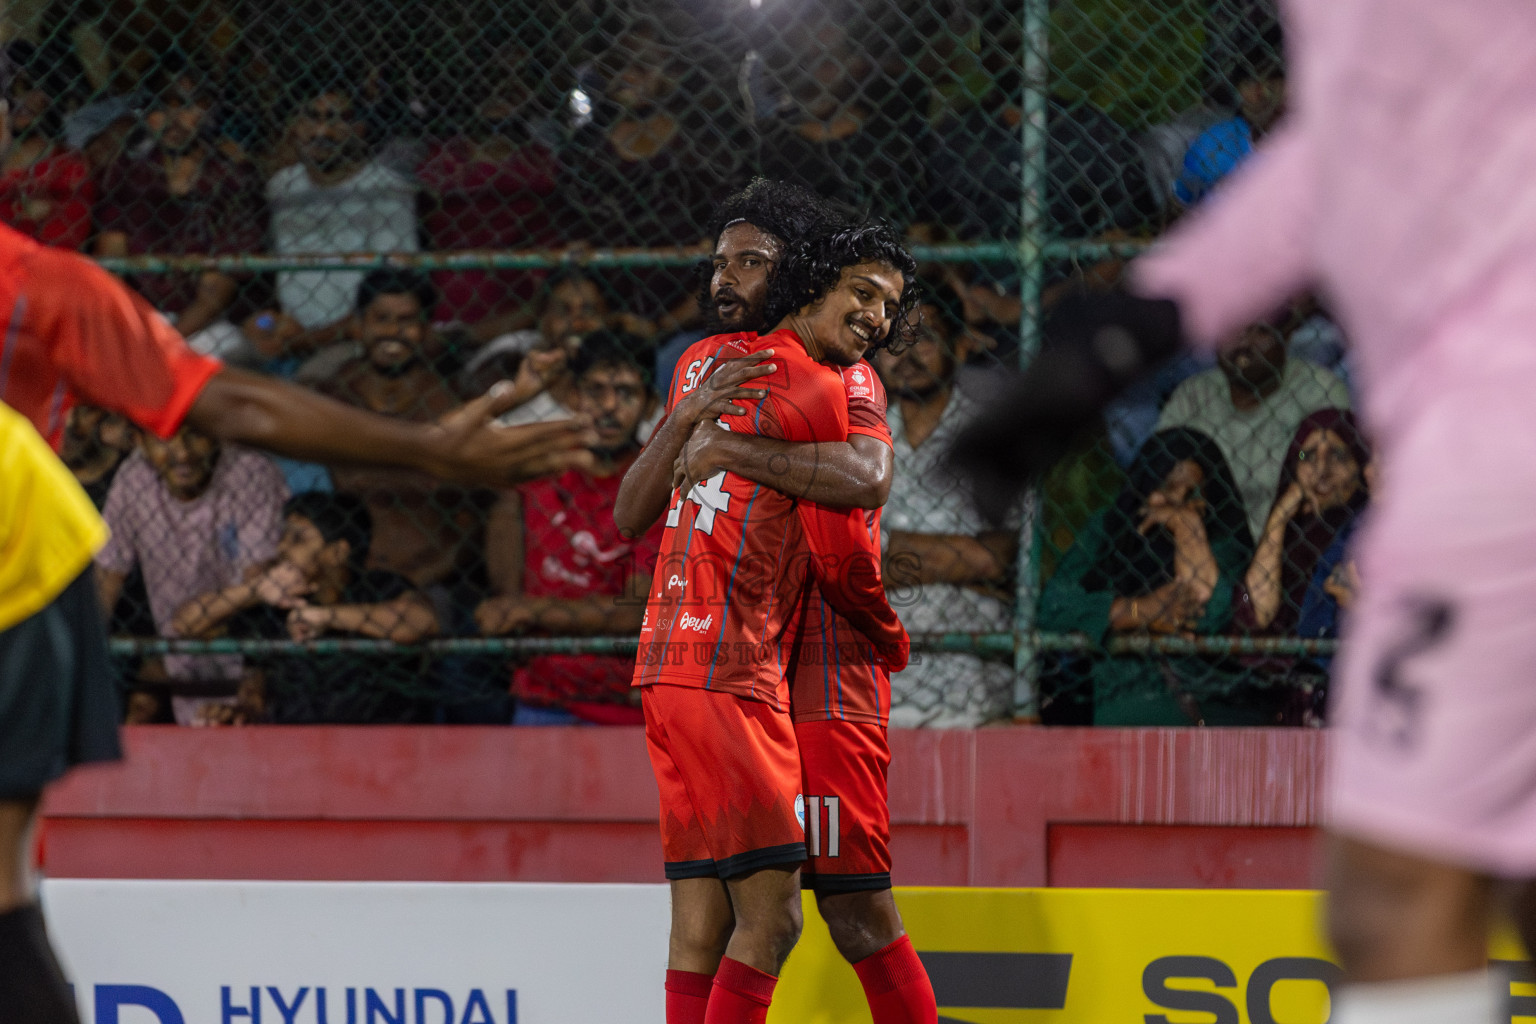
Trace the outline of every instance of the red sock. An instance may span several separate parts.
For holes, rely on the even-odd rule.
[[[724,957],[715,975],[704,1024],[764,1024],[777,978],[731,958]]]
[[[853,965],[864,988],[874,1024],[936,1024],[938,1019],[936,1001],[929,977],[908,936],[904,936]]]
[[[666,1024],[704,1024],[706,1011],[713,984],[713,975],[669,969],[666,973]]]

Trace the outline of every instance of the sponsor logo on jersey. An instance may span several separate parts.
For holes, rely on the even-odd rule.
[[[685,591],[687,587],[687,579],[678,575],[674,574],[668,577],[666,586],[669,591],[675,588],[680,591]]]
[[[684,630],[703,633],[709,630],[713,622],[713,613],[702,618],[689,614],[682,615],[678,621],[678,627]]]
[[[872,397],[872,389],[867,385],[868,375],[858,366],[849,371],[845,371],[846,375],[845,382],[847,394],[852,397],[865,398]]]

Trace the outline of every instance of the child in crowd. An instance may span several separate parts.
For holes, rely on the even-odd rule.
[[[313,641],[327,634],[415,643],[439,632],[436,615],[428,599],[402,575],[365,568],[371,539],[371,518],[362,499],[346,493],[311,491],[294,496],[283,507],[284,527],[275,558],[248,579],[189,601],[177,614],[175,624],[180,635]],[[420,702],[409,692],[418,666],[397,656],[380,658],[374,665],[359,665],[360,654],[316,652],[252,658],[253,668],[242,684],[241,699],[226,720],[234,722],[261,720],[290,723],[376,723],[409,721],[419,716]]]

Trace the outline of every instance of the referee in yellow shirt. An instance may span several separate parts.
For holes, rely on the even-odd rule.
[[[0,909],[0,937],[0,1020],[51,1023],[77,1020],[65,981],[45,937],[42,916],[33,895],[28,841],[41,789],[76,764],[120,757],[117,729],[118,700],[91,569],[93,555],[107,539],[107,529],[88,497],[26,418],[0,403],[0,835],[21,835],[21,843],[0,844]]]

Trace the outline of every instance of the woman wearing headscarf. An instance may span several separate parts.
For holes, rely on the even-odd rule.
[[[1372,455],[1352,412],[1329,408],[1310,414],[1298,427],[1287,452],[1274,502],[1238,595],[1233,624],[1253,635],[1323,639],[1337,636],[1338,591],[1335,573],[1342,570],[1347,543],[1370,496],[1366,470]],[[1325,680],[1326,660],[1319,667],[1310,659],[1271,659],[1252,668],[1274,678],[1311,665],[1320,684]]]
[[[1098,644],[1115,635],[1154,634],[1215,634],[1226,630],[1231,618],[1233,593],[1254,552],[1242,504],[1230,471],[1215,441],[1199,431],[1177,428],[1154,433],[1131,464],[1126,484],[1112,503],[1085,526],[1044,591],[1037,622],[1042,630],[1081,632]],[[1211,658],[1180,656],[1096,656],[1088,673],[1094,694],[1094,724],[1128,725],[1246,724],[1258,718],[1228,698],[1231,677]]]

